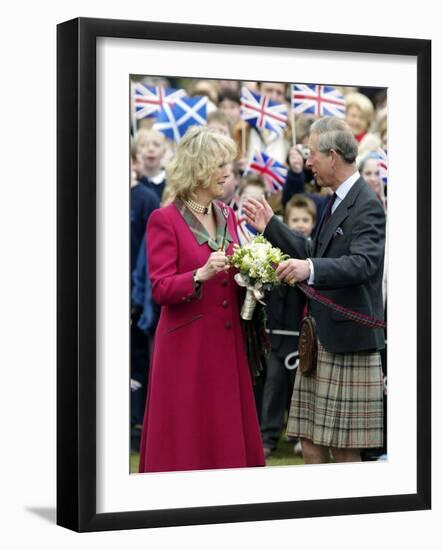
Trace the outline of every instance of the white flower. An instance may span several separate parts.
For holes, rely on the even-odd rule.
[[[230,260],[231,264],[238,268],[244,276],[248,277],[254,286],[261,285],[265,283],[267,287],[280,284],[275,274],[275,267],[283,260],[287,257],[279,249],[275,248],[262,236],[257,236],[252,241],[236,251]]]

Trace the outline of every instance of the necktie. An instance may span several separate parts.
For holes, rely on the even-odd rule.
[[[318,238],[315,244],[315,250],[321,249],[323,242],[323,236],[326,229],[327,224],[332,214],[332,208],[334,203],[337,196],[335,192],[330,197],[325,210],[322,220],[320,230],[319,228]]]
[[[337,197],[337,194],[335,193],[334,192],[332,196],[331,196],[327,205],[326,211],[324,217],[324,225],[328,221],[332,214],[332,208],[335,201]]]

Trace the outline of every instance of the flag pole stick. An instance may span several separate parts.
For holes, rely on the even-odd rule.
[[[136,132],[136,128],[135,124],[136,123],[135,116],[135,108],[134,93],[135,89],[134,87],[134,83],[131,79],[130,84],[130,100],[131,116],[132,134],[134,137]]]
[[[292,145],[296,147],[296,132],[295,119],[294,98],[294,86],[292,83],[291,90],[292,91],[291,98],[291,113],[292,133]]]
[[[242,156],[243,158],[246,154],[246,132],[245,134],[246,127],[245,129],[246,124],[244,120],[243,120],[241,116],[243,113],[243,99],[244,87],[241,88],[240,110],[241,132],[241,140]]]
[[[241,128],[242,146],[242,156],[243,158],[246,154],[246,133],[245,124],[243,120],[241,122]]]

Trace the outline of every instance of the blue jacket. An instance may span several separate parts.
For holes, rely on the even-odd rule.
[[[148,268],[146,248],[146,238],[144,237],[140,247],[139,253],[136,261],[135,268],[132,273],[132,304],[141,308],[142,308],[142,312],[138,320],[137,325],[141,331],[147,334],[153,322],[153,310],[151,284],[148,274]]]

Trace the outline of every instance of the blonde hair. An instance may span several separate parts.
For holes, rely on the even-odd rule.
[[[170,186],[169,182],[167,182],[163,191],[163,192],[161,200],[161,207],[169,205],[173,201],[175,197],[175,193],[171,186]]]
[[[378,131],[380,135],[381,138],[383,138],[385,133],[387,132],[387,116],[385,115],[379,120],[378,125]]]
[[[358,162],[362,158],[368,153],[372,151],[376,151],[377,149],[381,147],[381,140],[378,134],[372,133],[367,133],[361,140],[358,147],[358,156],[356,162]]]
[[[361,111],[362,117],[367,121],[367,127],[369,126],[372,120],[374,112],[374,108],[372,103],[368,97],[358,92],[353,92],[345,95],[345,105],[347,111],[351,106],[355,106]]]
[[[187,131],[179,143],[174,156],[167,167],[167,181],[174,196],[184,199],[195,198],[195,191],[199,188],[208,188],[211,184],[215,173],[220,165],[231,162],[236,156],[236,144],[231,138],[216,132],[205,126],[192,126]]]

